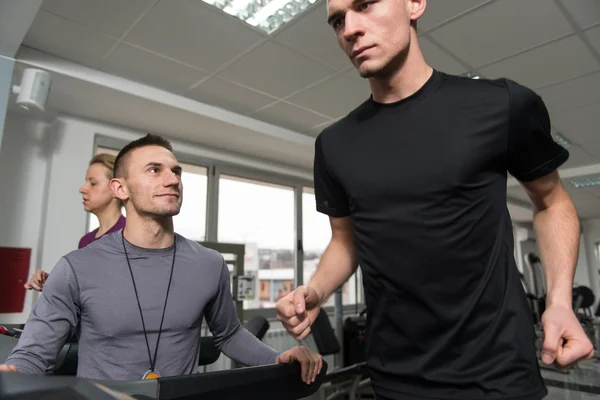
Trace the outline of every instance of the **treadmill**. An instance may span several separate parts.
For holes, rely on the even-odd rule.
[[[73,376],[47,375],[41,374],[37,375],[14,373],[0,373],[0,400],[113,400],[117,399],[160,400],[255,400],[292,400],[304,398],[312,395],[320,388],[327,372],[327,364],[323,359],[323,366],[314,383],[306,384],[301,379],[301,368],[299,364],[278,364],[250,367],[173,377],[163,377],[153,380],[131,381],[107,381],[84,379]],[[8,355],[16,343],[16,339],[0,334],[0,352]]]
[[[327,371],[327,364],[323,361],[323,367],[315,382],[308,384],[301,381],[301,369],[299,364],[284,364],[249,367],[184,376],[159,378],[154,380],[140,381],[97,381],[68,376],[32,375],[16,373],[0,373],[0,398],[4,400],[116,400],[134,399],[143,400],[292,400],[300,399],[313,395],[319,388]]]

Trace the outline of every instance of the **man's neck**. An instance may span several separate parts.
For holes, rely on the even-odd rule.
[[[379,103],[393,103],[404,99],[416,93],[429,79],[432,76],[433,70],[426,62],[422,54],[417,41],[413,38],[406,57],[397,69],[385,77],[374,77],[369,79],[373,100]]]
[[[138,215],[134,215],[130,216],[128,212],[124,233],[125,239],[133,245],[143,248],[157,249],[170,247],[174,242],[174,233],[172,217],[159,218],[146,217],[142,217]]]
[[[98,237],[104,234],[114,226],[117,222],[121,216],[120,208],[108,207],[107,209],[100,211],[95,214],[98,219],[99,223],[99,227],[97,233]]]

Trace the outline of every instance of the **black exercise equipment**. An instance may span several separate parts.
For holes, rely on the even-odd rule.
[[[586,286],[581,285],[573,288],[573,301],[574,305],[573,307],[575,311],[583,310],[588,316],[592,317],[591,308],[595,301],[595,296],[593,292],[590,288]]]
[[[545,311],[546,299],[546,287],[544,269],[540,259],[535,253],[527,253],[524,258],[524,274],[521,276],[523,284],[531,309],[533,316],[533,323],[536,334],[536,350],[540,359],[544,338],[544,334],[541,321],[541,317]],[[586,334],[592,342],[596,350],[598,348],[596,328],[593,317],[591,308],[596,300],[593,291],[587,286],[575,286],[572,290],[572,308],[577,318]],[[559,372],[568,373],[570,369],[559,369],[540,363],[540,367],[546,369],[558,370]]]
[[[332,327],[326,311],[322,308],[311,327],[311,331],[318,351],[322,356],[337,354],[341,351],[341,347]]]
[[[327,388],[331,388],[333,393],[327,397],[328,399],[345,398],[348,396],[355,398],[357,392],[370,385],[370,381],[368,377],[368,371],[366,366],[366,362],[358,362],[358,363],[334,369],[328,372],[324,379],[323,383],[328,384]],[[316,344],[317,350],[322,356],[334,355],[340,352],[342,348],[335,334],[326,311],[322,308],[311,328],[311,332]]]
[[[270,327],[268,320],[264,317],[260,316],[255,316],[244,324],[244,327],[251,333],[260,340],[262,340]]]
[[[292,400],[304,398],[312,395],[320,388],[327,371],[327,363],[323,361],[323,368],[315,381],[309,385],[301,381],[301,368],[299,364],[283,364],[252,367],[175,377],[168,377],[145,381],[98,381],[66,376],[30,375],[15,373],[0,373],[0,398],[4,400],[31,400],[35,399],[62,400],[108,400],[121,399],[158,400],[230,400],[243,398],[249,400]]]
[[[198,365],[201,366],[209,365],[217,361],[221,354],[214,341],[214,337],[210,336],[203,337],[202,336],[200,340],[200,350],[199,354]]]
[[[367,310],[366,308],[355,316],[348,317],[344,320],[343,329],[343,366],[348,367],[366,361],[366,329],[367,321],[365,315]]]

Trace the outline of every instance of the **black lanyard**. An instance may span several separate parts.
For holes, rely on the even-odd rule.
[[[148,353],[150,364],[150,371],[154,371],[157,356],[157,352],[162,331],[162,329],[167,302],[173,274],[176,252],[177,245],[176,244],[176,234],[174,237],[174,243],[173,258],[172,262],[170,275],[169,282],[167,289],[163,311],[155,349],[154,354],[154,358],[151,357],[150,349],[146,330],[141,306],[132,270],[128,256],[125,244],[124,234],[122,230],[122,240],[128,265],[130,272],[136,297],[139,309],[143,327],[145,339],[147,345]]]

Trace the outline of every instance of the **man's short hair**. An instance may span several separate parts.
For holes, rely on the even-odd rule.
[[[134,149],[150,146],[157,146],[164,147],[173,153],[173,148],[168,140],[158,135],[148,134],[146,136],[131,142],[121,149],[121,150],[117,156],[114,165],[114,178],[127,177],[127,157]]]

